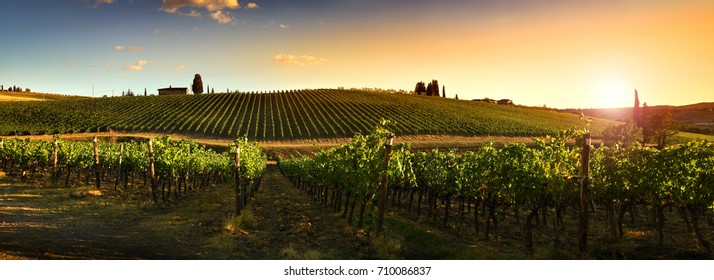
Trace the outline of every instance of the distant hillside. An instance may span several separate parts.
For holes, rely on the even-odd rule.
[[[700,103],[682,106],[656,106],[648,107],[649,114],[652,115],[661,113],[667,111],[671,111],[673,115],[674,120],[679,123],[680,130],[689,132],[714,135],[714,102],[708,102],[706,103]],[[580,114],[581,111],[588,116],[624,122],[632,119],[632,107],[629,108],[599,109],[569,109],[563,111]]]
[[[382,118],[394,121],[393,130],[399,135],[442,134],[455,135],[468,135],[541,136],[570,128],[583,127],[584,122],[575,115],[542,109],[420,96],[368,92],[359,90],[320,89],[316,90],[302,90],[257,94],[233,93],[175,96],[118,97],[77,100],[61,100],[50,102],[10,102],[0,103],[0,134],[45,134],[75,132],[116,130],[209,135],[219,138],[231,138],[246,134],[251,139],[267,140],[276,139],[308,139],[353,136],[356,132],[365,133],[371,130]],[[595,120],[591,128],[596,137],[610,121]]]
[[[4,91],[0,91],[0,102],[11,101],[42,101],[59,100],[82,99],[86,99],[89,97],[70,96],[66,95],[54,94],[39,93],[31,92],[20,92]]]

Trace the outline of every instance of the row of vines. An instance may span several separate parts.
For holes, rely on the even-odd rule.
[[[245,138],[236,139],[228,152],[219,153],[200,145],[192,140],[171,140],[167,135],[144,142],[133,141],[121,143],[100,142],[95,138],[94,142],[72,141],[60,140],[48,141],[12,138],[8,139],[0,139],[0,168],[11,175],[16,174],[23,180],[49,176],[53,185],[68,187],[94,182],[97,188],[110,188],[127,193],[131,191],[150,194],[154,202],[177,203],[183,195],[190,191],[202,190],[212,185],[224,182],[230,178],[234,178],[236,165],[234,153],[237,147],[241,147],[240,174],[237,178],[242,184],[256,186],[265,171],[266,157],[256,142],[250,142]],[[245,197],[251,193],[244,193]]]
[[[381,165],[386,146],[384,142],[390,132],[380,126],[370,134],[356,136],[351,143],[327,150],[323,150],[310,157],[306,156],[283,159],[279,162],[282,172],[298,186],[335,211],[339,211],[352,224],[356,216],[358,227],[375,226],[381,175],[388,175],[388,207],[401,209],[417,217],[425,215],[434,220],[440,217],[444,226],[456,223],[460,226],[469,226],[486,241],[502,222],[512,218],[521,228],[526,250],[532,253],[534,248],[533,231],[535,227],[543,227],[552,221],[548,234],[557,246],[566,235],[564,218],[569,213],[577,219],[580,208],[580,188],[583,178],[580,171],[581,151],[580,145],[572,145],[572,139],[582,142],[582,133],[573,130],[563,131],[545,140],[536,140],[534,147],[519,143],[511,143],[499,148],[489,144],[476,150],[458,154],[452,151],[411,152],[409,143],[396,144],[392,147],[388,166]],[[662,150],[639,146],[624,147],[617,145],[592,149],[589,179],[589,210],[594,211],[606,211],[605,219],[612,238],[623,238],[623,216],[637,207],[652,213],[659,235],[660,247],[663,241],[665,219],[664,210],[677,211],[705,248],[711,247],[702,232],[699,220],[706,219],[711,227],[714,202],[714,143],[700,141],[672,147]],[[598,221],[590,217],[590,223]]]
[[[44,102],[0,102],[0,135],[57,134],[83,132],[132,131],[210,135],[215,137],[234,138],[245,136],[253,140],[306,139],[340,137],[351,137],[356,133],[367,134],[380,118],[394,120],[393,131],[401,135],[433,134],[535,136],[551,134],[579,123],[577,115],[530,108],[524,108],[432,97],[379,93],[356,90],[315,89],[259,93],[231,93],[177,96],[144,96],[101,98]]]

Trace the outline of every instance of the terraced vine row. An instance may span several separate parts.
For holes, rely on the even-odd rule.
[[[234,93],[176,96],[120,97],[40,102],[0,102],[0,135],[12,135],[45,134],[117,130],[210,135],[218,137],[231,138],[246,135],[253,140],[296,139],[342,137],[351,137],[356,133],[367,133],[381,119],[392,120],[394,133],[402,135],[432,134],[467,135],[542,136],[575,126],[580,122],[575,114],[559,113],[541,109],[480,103],[433,97],[380,93],[355,90],[320,89],[259,93]],[[591,128],[597,136],[608,121],[596,120]]]

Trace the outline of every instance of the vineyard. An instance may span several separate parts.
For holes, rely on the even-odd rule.
[[[26,135],[110,131],[128,131],[191,134],[233,139],[245,135],[252,140],[309,139],[341,137],[352,137],[356,133],[368,134],[381,118],[391,120],[394,124],[392,130],[399,135],[439,134],[477,136],[495,135],[512,136],[542,136],[575,126],[580,123],[577,115],[550,111],[545,109],[500,105],[433,97],[380,93],[356,90],[321,89],[285,91],[266,93],[232,93],[178,96],[152,96],[120,97],[40,102],[0,102],[0,135]],[[611,121],[595,120],[592,126],[593,133],[597,136]]]
[[[175,204],[189,191],[195,191],[205,189],[211,185],[225,182],[231,177],[240,182],[239,186],[254,186],[250,188],[236,188],[240,195],[246,199],[251,195],[264,173],[266,166],[266,158],[257,143],[248,142],[246,138],[236,139],[229,149],[235,151],[238,146],[242,150],[239,164],[232,152],[219,153],[201,146],[191,140],[172,141],[167,135],[141,143],[132,141],[124,143],[99,143],[95,137],[94,142],[66,141],[57,139],[53,142],[27,139],[0,139],[0,168],[10,175],[18,175],[23,181],[43,176],[49,176],[53,185],[69,188],[75,185],[88,184],[93,181],[97,189],[108,188],[118,189],[126,194],[131,193],[150,195],[154,203]],[[235,166],[240,167],[239,172],[235,172]]]
[[[281,171],[298,186],[334,212],[340,213],[349,223],[379,231],[381,222],[380,203],[388,204],[387,208],[402,209],[404,213],[417,219],[422,216],[433,222],[439,217],[444,227],[455,225],[472,229],[470,233],[487,241],[503,223],[511,223],[521,229],[526,251],[532,254],[534,250],[534,232],[536,228],[547,235],[555,246],[575,246],[567,241],[575,238],[567,235],[564,220],[577,220],[582,211],[605,212],[603,220],[589,218],[589,223],[603,223],[613,241],[624,239],[623,220],[628,213],[634,223],[636,209],[647,212],[658,234],[658,243],[661,248],[665,239],[665,213],[675,211],[704,248],[710,251],[709,235],[700,222],[706,220],[710,230],[714,223],[714,142],[699,141],[660,150],[639,146],[624,147],[617,145],[592,149],[589,176],[583,178],[581,169],[582,149],[565,144],[570,139],[582,139],[582,133],[573,130],[563,131],[531,148],[521,143],[510,143],[499,149],[491,145],[461,154],[447,151],[411,152],[408,143],[391,146],[385,143],[391,132],[381,127],[369,134],[356,136],[351,143],[317,153],[312,157],[297,157],[279,160]],[[589,184],[588,207],[580,207],[580,185]],[[388,193],[383,192],[386,181]],[[461,231],[460,238],[466,238]]]

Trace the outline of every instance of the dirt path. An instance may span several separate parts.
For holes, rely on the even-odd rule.
[[[249,230],[249,234],[239,237],[239,247],[245,248],[239,252],[248,258],[263,259],[357,259],[369,257],[360,251],[367,242],[366,238],[361,237],[339,217],[316,203],[307,195],[293,186],[285,177],[280,174],[277,165],[269,164],[261,188],[249,208],[253,212],[258,223],[254,230]]]
[[[280,173],[276,165],[271,163],[262,182],[259,192],[247,209],[254,214],[256,225],[233,236],[225,230],[226,219],[231,215],[233,208],[233,188],[229,185],[221,185],[204,192],[200,192],[187,196],[177,205],[170,207],[155,207],[148,198],[127,199],[110,189],[98,192],[88,187],[78,187],[89,194],[78,197],[69,194],[78,192],[77,188],[50,188],[42,181],[27,183],[0,175],[0,259],[317,259],[352,259],[366,257],[359,251],[365,241],[339,218],[318,206],[311,199],[291,185]]]

